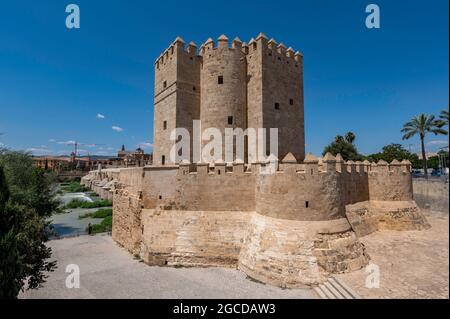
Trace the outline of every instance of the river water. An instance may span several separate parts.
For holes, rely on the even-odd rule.
[[[73,209],[65,209],[68,213],[55,214],[51,217],[53,229],[57,236],[53,237],[63,237],[87,234],[86,228],[87,228],[89,223],[94,224],[98,224],[104,219],[100,218],[87,218],[79,219],[79,216],[88,213],[94,212],[100,208],[75,208]],[[78,193],[65,193],[58,195],[58,199],[65,205],[74,199],[79,199],[88,202],[92,202],[99,199],[98,197],[88,195],[88,193],[80,192]]]

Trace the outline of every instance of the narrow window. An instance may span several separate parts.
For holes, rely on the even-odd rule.
[[[257,43],[255,41],[253,44],[253,48],[255,51],[257,47]]]
[[[167,128],[167,121],[164,121],[163,124],[163,129],[166,130]]]
[[[223,76],[218,76],[218,84],[223,84]]]
[[[276,110],[278,110],[280,106],[278,102],[275,102],[274,106]]]
[[[305,203],[305,207],[308,208],[309,207],[309,203],[307,200]]]
[[[163,84],[163,85],[164,90],[167,86],[167,81],[164,81]]]
[[[162,199],[162,197],[163,196],[159,195],[159,199]]]
[[[228,116],[228,124],[231,125],[233,124],[233,116]]]
[[[162,165],[165,165],[165,157],[163,154],[162,158],[161,162],[162,160]]]
[[[193,91],[196,91],[196,87],[194,85],[193,87]]]
[[[290,105],[293,105],[294,103],[293,99],[290,99],[289,101]]]

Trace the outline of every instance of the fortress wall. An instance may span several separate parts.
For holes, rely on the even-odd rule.
[[[346,216],[358,236],[364,236],[376,230],[418,230],[425,229],[430,227],[424,216],[413,199],[412,184],[412,177],[410,171],[410,162],[401,162],[394,161],[390,164],[380,160],[377,164],[372,164],[369,168],[368,178],[369,192],[369,199],[365,201],[351,202],[346,207]]]
[[[141,221],[142,199],[141,192],[136,190],[136,188],[123,185],[125,184],[118,183],[115,188],[113,196],[113,215],[112,238],[121,245],[135,255],[139,254],[141,239]]]
[[[153,166],[144,168],[145,174],[142,187],[144,208],[151,209],[158,207],[168,207],[168,205],[172,205],[176,202],[178,197],[177,178],[179,167],[177,166]]]
[[[356,270],[368,264],[368,257],[365,253],[363,244],[359,243],[347,220],[343,218],[327,221],[310,221],[290,220],[274,218],[254,213],[251,218],[241,250],[239,258],[239,268],[254,279],[277,286],[290,288],[322,283],[326,280],[328,274]]]
[[[260,214],[276,218],[292,220],[303,220],[307,221],[318,220],[330,220],[344,217],[345,216],[340,196],[341,192],[338,173],[318,172],[317,165],[306,165],[305,171],[292,172],[288,171],[279,171],[274,174],[263,175],[258,175],[256,182],[256,211]]]
[[[380,162],[377,164],[372,164],[369,174],[368,180],[369,186],[369,194],[370,200],[381,201],[408,201],[413,200],[412,177],[408,167],[404,165],[389,165]]]
[[[342,171],[340,175],[341,185],[342,190],[341,195],[342,204],[345,206],[346,205],[369,200],[369,191],[368,174],[368,170],[367,166],[361,163],[356,163],[349,161],[343,165]]]
[[[134,168],[126,168],[120,169],[120,172],[118,178],[119,182],[128,187],[132,187],[139,190],[142,186],[143,177],[144,169],[143,167],[136,167]]]
[[[189,211],[144,209],[142,213],[143,234],[141,249],[141,257],[147,263],[151,265],[190,266],[236,266],[241,246],[248,224],[251,212],[239,211]]]
[[[143,195],[145,208],[151,208],[171,210],[227,211],[253,211],[255,207],[255,174],[248,172],[244,172],[242,164],[235,165],[229,173],[224,165],[217,165],[213,168],[206,165],[199,165],[196,172],[189,172],[189,165],[185,166],[165,168],[151,167],[146,168],[145,179],[143,189]]]

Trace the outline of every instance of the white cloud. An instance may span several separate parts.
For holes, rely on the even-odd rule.
[[[116,131],[117,132],[122,132],[123,130],[121,127],[117,126],[112,126],[112,130]]]
[[[56,140],[52,138],[47,141],[53,143],[56,142]]]
[[[139,142],[139,147],[143,148],[144,149],[148,149],[153,148],[153,144],[148,142],[141,142],[140,144]]]
[[[448,141],[446,140],[434,140],[429,142],[428,141],[427,145],[443,145],[448,144]]]
[[[76,142],[72,140],[68,140],[70,141],[58,141],[57,144],[64,145],[74,145]]]
[[[100,113],[99,112],[96,116],[97,119],[104,119],[105,117],[106,116]]]
[[[25,150],[28,152],[30,152],[36,155],[41,154],[49,154],[53,152],[47,148],[37,147],[32,147]]]

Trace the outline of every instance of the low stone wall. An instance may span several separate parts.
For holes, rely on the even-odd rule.
[[[364,236],[378,230],[417,230],[428,229],[430,226],[420,209],[414,201],[367,201],[346,206],[346,215],[348,220],[358,237]]]
[[[429,209],[433,211],[448,212],[449,210],[449,182],[447,181],[439,180],[413,179],[413,186],[414,198],[417,204],[420,208]]]

